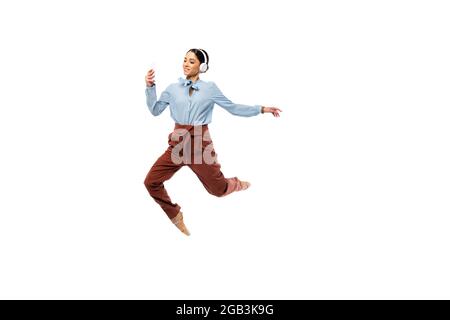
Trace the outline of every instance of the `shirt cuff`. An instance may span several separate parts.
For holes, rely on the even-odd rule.
[[[154,90],[155,92],[155,87],[156,87],[154,83],[153,86],[146,86],[146,93],[148,94],[153,92]]]
[[[259,114],[262,114],[262,110],[263,106],[261,105],[256,105],[257,109],[258,107]]]

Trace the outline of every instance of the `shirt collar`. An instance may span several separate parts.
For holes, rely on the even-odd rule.
[[[195,90],[199,90],[199,83],[201,80],[199,79],[194,83],[190,80],[180,77],[178,82],[184,86],[190,86]]]

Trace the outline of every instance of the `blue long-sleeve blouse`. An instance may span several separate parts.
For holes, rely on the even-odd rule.
[[[147,107],[154,116],[160,115],[170,104],[170,113],[173,120],[177,123],[191,125],[199,125],[211,123],[214,104],[217,104],[229,112],[234,115],[246,117],[255,116],[261,113],[262,105],[255,105],[253,106],[234,103],[225,96],[213,81],[204,81],[200,79],[195,82],[180,77],[177,82],[169,85],[161,94],[159,99],[157,99],[156,90],[156,85],[145,88]],[[190,86],[194,89],[191,97],[189,93]]]

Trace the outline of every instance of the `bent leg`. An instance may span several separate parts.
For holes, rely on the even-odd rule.
[[[229,178],[225,178],[221,170],[221,165],[218,163],[217,156],[212,143],[208,144],[208,142],[203,142],[201,146],[200,145],[193,147],[193,154],[200,155],[202,161],[198,164],[193,161],[188,165],[197,176],[209,193],[216,196],[221,197],[225,196],[233,192],[247,189],[250,185],[250,183],[240,180],[236,177]]]
[[[190,169],[195,173],[207,191],[211,194],[219,197],[225,194],[227,190],[227,180],[224,176],[220,169],[221,165],[217,163],[211,164],[202,163],[200,164],[189,164]]]
[[[248,182],[239,180],[237,177],[225,178],[223,174],[220,169],[220,165],[194,164],[188,165],[197,176],[202,183],[205,188],[209,193],[218,197],[223,197],[235,192],[247,189],[251,184]]]
[[[150,195],[161,207],[170,219],[176,217],[181,208],[178,204],[172,202],[164,186],[164,182],[170,179],[184,164],[175,164],[171,159],[171,150],[169,147],[157,160],[153,165],[145,178],[144,183]]]

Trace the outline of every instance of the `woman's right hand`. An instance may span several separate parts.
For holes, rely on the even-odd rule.
[[[145,77],[145,81],[147,86],[150,87],[154,85],[155,84],[154,75],[154,70],[152,69],[150,69]]]

